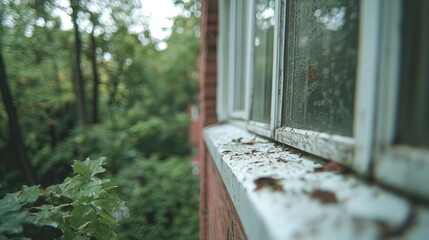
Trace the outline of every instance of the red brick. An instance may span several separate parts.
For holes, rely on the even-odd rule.
[[[214,87],[210,87],[205,89],[204,88],[205,96],[216,96],[216,88]]]
[[[216,73],[217,71],[217,64],[215,63],[209,63],[206,67],[206,73]]]
[[[205,221],[209,221],[203,226],[207,226],[206,235],[204,239],[217,239],[221,240],[232,239],[241,239],[241,237],[246,238],[236,210],[221,178],[217,168],[210,156],[206,155],[208,157],[206,160],[206,168],[207,166],[206,175],[207,191],[205,192],[207,195],[207,209]]]
[[[217,25],[218,19],[218,13],[213,11],[208,13],[207,21],[210,23],[216,23]]]
[[[207,32],[218,32],[218,25],[216,24],[209,24],[207,27]]]
[[[211,0],[210,2],[209,0],[208,6],[209,12],[212,11],[216,11],[217,13],[218,7],[218,1],[216,0]]]
[[[215,85],[217,81],[217,79],[215,75],[209,75],[205,77],[205,84]]]
[[[212,63],[216,63],[217,56],[215,52],[209,52],[211,53],[207,54],[206,61]]]
[[[212,38],[208,38],[207,41],[207,46],[217,46],[217,38],[213,37]]]
[[[204,240],[213,239],[218,239],[222,240],[231,239],[241,239],[246,238],[235,208],[228,193],[217,169],[209,154],[202,138],[200,137],[198,147],[199,145],[200,187],[200,239]],[[216,106],[216,92],[217,88],[216,84],[217,78],[217,58],[216,54],[217,46],[218,18],[218,0],[202,0],[201,33],[201,39],[200,56],[198,64],[200,68],[200,93],[199,97],[200,103],[200,121],[199,125],[200,129],[205,126],[217,123]]]
[[[216,99],[212,99],[210,100],[206,100],[204,106],[205,104],[205,108],[211,108],[216,109]]]

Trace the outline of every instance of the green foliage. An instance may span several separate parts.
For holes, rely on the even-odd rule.
[[[199,50],[199,1],[173,1],[183,10],[182,14],[175,18],[171,36],[162,40],[152,38],[144,19],[137,14],[140,10],[140,0],[124,1],[80,1],[80,10],[82,14],[78,14],[82,39],[82,62],[85,93],[87,97],[86,105],[91,106],[93,85],[92,81],[90,33],[95,26],[96,60],[100,79],[99,90],[99,123],[76,127],[77,118],[73,68],[75,64],[73,29],[64,29],[57,11],[66,14],[71,11],[58,0],[29,1],[0,1],[0,47],[6,61],[6,71],[17,111],[28,155],[31,160],[41,187],[23,188],[17,196],[31,190],[39,194],[35,202],[22,202],[12,194],[5,196],[5,192],[13,192],[21,189],[23,176],[11,147],[8,132],[8,118],[5,110],[0,103],[0,173],[1,179],[0,198],[4,196],[12,202],[16,201],[17,210],[12,210],[5,215],[0,211],[0,222],[7,217],[15,219],[14,226],[15,232],[3,233],[11,237],[34,236],[34,239],[45,239],[49,237],[34,235],[38,232],[53,232],[52,236],[71,236],[77,233],[102,239],[109,234],[98,236],[90,234],[102,234],[107,223],[113,211],[102,212],[99,205],[110,191],[108,182],[97,180],[96,169],[84,162],[72,162],[73,159],[108,157],[109,163],[106,167],[121,194],[128,202],[128,208],[122,207],[114,213],[127,217],[119,225],[119,239],[198,239],[198,184],[191,172],[188,139],[188,105],[196,103],[198,84],[197,58]],[[162,51],[157,47],[161,41],[167,43],[168,47]],[[84,217],[72,220],[71,215],[79,215]],[[134,26],[142,26],[143,30],[136,31]],[[107,18],[112,17],[112,21],[100,21]],[[70,173],[74,176],[63,181]]]
[[[0,234],[15,234],[19,233],[23,231],[22,225],[27,222],[34,222],[37,218],[31,214],[27,209],[22,209],[23,207],[27,207],[32,205],[42,195],[42,191],[39,187],[35,186],[31,187],[23,186],[22,191],[12,194],[7,194],[4,198],[0,200]],[[2,235],[0,235],[1,240]]]
[[[106,171],[103,167],[104,161],[103,157],[96,160],[87,159],[83,162],[75,161],[73,165],[73,176],[65,179],[63,183],[43,189],[38,186],[34,186],[30,187],[24,186],[21,191],[11,194],[7,194],[4,198],[0,200],[0,238],[13,237],[17,238],[24,237],[29,237],[24,233],[25,224],[30,224],[40,226],[47,225],[61,230],[62,234],[62,239],[91,239],[92,236],[98,239],[111,239],[116,237],[114,227],[117,223],[113,214],[123,203],[116,195],[111,192],[114,186],[109,184],[109,180],[97,178],[97,175]]]
[[[127,201],[130,217],[121,221],[118,233],[118,239],[181,239],[185,240],[199,239],[198,226],[198,215],[199,197],[198,181],[192,173],[191,166],[187,158],[171,157],[161,161],[154,159],[143,159],[135,162],[118,173],[116,177],[112,180],[118,185],[122,198]]]

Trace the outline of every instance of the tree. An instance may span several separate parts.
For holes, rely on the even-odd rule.
[[[78,118],[78,125],[84,126],[86,122],[86,117],[85,96],[84,81],[81,66],[81,52],[82,44],[79,27],[78,20],[78,16],[80,9],[80,0],[71,0],[71,4],[72,12],[71,14],[73,25],[75,44],[75,62],[74,73],[76,92],[76,99]]]
[[[32,166],[27,156],[24,144],[18,119],[8,84],[5,65],[3,61],[2,53],[0,47],[0,89],[2,94],[4,106],[6,110],[8,116],[9,122],[10,144],[14,152],[15,157],[17,158],[22,171],[26,180],[27,184],[32,185],[36,184],[35,174]]]
[[[93,81],[93,91],[92,112],[92,122],[94,123],[98,123],[100,118],[99,115],[99,84],[100,82],[98,72],[98,68],[96,52],[96,47],[97,49],[95,36],[96,22],[97,21],[94,15],[95,14],[91,14],[92,29],[90,35],[90,55],[92,67]]]
[[[153,180],[150,184],[134,189],[144,191],[146,201],[142,204],[141,197],[127,200],[133,203],[129,210],[132,217],[121,226],[123,236],[135,236],[136,229],[128,228],[127,223],[145,224],[141,216],[159,216],[159,222],[145,228],[153,233],[185,239],[197,239],[198,215],[197,208],[198,198],[195,179],[191,172],[187,135],[189,119],[186,111],[189,104],[194,101],[198,82],[196,68],[198,49],[198,13],[199,3],[194,1],[178,1],[187,12],[177,17],[171,35],[165,39],[156,39],[152,37],[141,11],[140,0],[73,0],[67,1],[45,0],[29,0],[25,1],[0,1],[0,13],[5,12],[6,16],[2,34],[4,60],[7,64],[10,92],[14,97],[14,104],[29,157],[36,171],[36,177],[44,187],[58,183],[72,171],[71,160],[86,157],[97,158],[104,155],[110,159],[106,166],[110,171],[112,180],[124,177],[120,188],[134,186],[130,182],[145,176]],[[0,195],[18,188],[10,179],[17,178],[0,164]],[[0,131],[0,159],[13,159],[8,155],[9,147],[4,143],[10,141],[4,131]],[[6,110],[0,105],[0,129],[9,129]],[[122,174],[125,167],[130,171],[143,170],[125,178]],[[163,196],[175,190],[174,196],[183,196],[170,201]],[[71,18],[70,27],[62,20],[67,13]],[[163,184],[156,195],[152,196],[158,183]],[[173,185],[166,176],[176,176]],[[161,43],[169,45],[166,49],[159,48]],[[153,207],[153,202],[159,202],[160,207]],[[133,195],[124,189],[118,190],[122,192]],[[112,113],[112,120],[105,117]],[[98,124],[86,124],[91,121]],[[109,101],[112,107],[109,112]],[[150,234],[142,237],[150,238]]]

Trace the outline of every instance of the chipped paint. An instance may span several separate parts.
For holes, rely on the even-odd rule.
[[[281,142],[310,153],[351,166],[353,158],[354,150],[353,151],[354,141],[352,138],[336,135],[328,134],[323,132],[319,132],[292,128],[288,127],[283,127],[276,130],[275,139]]]
[[[344,173],[340,167],[323,171],[325,163],[319,159],[299,151],[254,135],[238,127],[226,124],[205,128],[204,135],[206,144],[217,166],[240,217],[247,236],[251,239],[375,239],[394,235],[399,238],[410,236],[421,236],[428,230],[422,230],[429,219],[426,209],[421,207],[426,213],[421,215],[417,214],[421,220],[419,225],[409,226],[413,215],[413,205],[407,199],[389,192],[374,184],[368,184],[350,174]],[[400,229],[413,229],[402,236],[398,236]],[[232,140],[241,138],[240,142]]]

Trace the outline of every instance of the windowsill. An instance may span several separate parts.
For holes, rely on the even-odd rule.
[[[254,135],[239,127],[229,124],[209,126],[204,131],[204,136],[207,147],[216,164],[225,185],[234,204],[247,235],[250,239],[373,239],[389,236],[422,239],[429,234],[429,229],[425,227],[429,224],[429,210],[411,203],[406,199],[391,193],[375,185],[369,185],[350,174],[343,174],[322,168],[325,163],[314,157],[304,154],[299,151]]]

